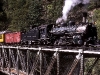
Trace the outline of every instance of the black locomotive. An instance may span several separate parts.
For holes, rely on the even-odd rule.
[[[87,45],[92,45],[96,44],[97,38],[97,29],[95,25],[91,23],[86,23],[85,21],[77,25],[76,26],[75,22],[69,21],[68,23],[64,23],[57,25],[56,24],[42,25],[38,27],[35,27],[31,29],[25,33],[22,34],[22,42],[30,44],[34,44],[45,45],[59,45],[57,46],[62,45],[73,45],[77,46],[76,45],[80,46]]]
[[[65,26],[56,27],[52,28],[51,33],[54,37],[56,37],[54,44],[55,45],[79,45],[79,46],[92,44],[96,44],[97,36],[97,30],[95,26],[91,23],[84,24],[76,25],[75,24],[71,22],[71,24],[70,22],[67,26],[63,25]]]
[[[48,25],[44,25],[37,27],[34,28],[30,30],[23,34],[22,33],[23,38],[22,36],[22,41],[25,43],[32,44],[47,45],[81,45],[79,46],[84,45],[95,44],[95,43],[97,39],[97,30],[95,26],[96,25],[94,25],[91,23],[77,25],[73,25],[75,24],[71,22],[71,23],[67,25],[68,24],[62,24],[61,26],[57,26],[52,24]]]

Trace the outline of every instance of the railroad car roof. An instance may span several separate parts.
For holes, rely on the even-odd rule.
[[[7,33],[12,31],[0,31],[0,35],[1,34]]]

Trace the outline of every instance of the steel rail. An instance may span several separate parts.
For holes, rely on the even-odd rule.
[[[97,50],[87,50],[89,49],[85,50],[84,48],[76,49],[69,49],[56,48],[48,48],[44,47],[46,48],[42,47],[38,47],[37,48],[33,47],[28,47],[16,46],[17,47],[13,46],[0,46],[0,48],[8,48],[13,49],[26,50],[39,51],[40,48],[41,48],[41,51],[51,51],[56,52],[57,50],[58,49],[59,52],[64,52],[75,53],[79,53],[79,50],[82,49],[83,49],[83,54],[95,54],[100,55],[100,50],[99,49]]]

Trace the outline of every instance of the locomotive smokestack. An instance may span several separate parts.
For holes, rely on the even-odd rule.
[[[83,23],[86,23],[87,17],[87,12],[83,12]]]

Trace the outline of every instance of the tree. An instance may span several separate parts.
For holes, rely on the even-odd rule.
[[[44,23],[44,20],[42,18],[43,14],[44,16],[43,12],[43,8],[41,2],[42,1],[36,0],[32,1],[31,2],[29,8],[28,17],[28,21],[29,23],[28,24],[33,26],[36,25],[40,25]]]
[[[4,6],[3,0],[0,0],[0,30],[6,30],[7,26],[8,28],[7,23],[7,16],[4,10],[3,9],[3,4]]]
[[[26,1],[24,0],[9,0],[6,2],[8,6],[6,8],[7,17],[9,18],[9,25],[8,30],[19,31],[23,28],[21,27],[26,27],[27,25],[27,17],[28,9],[27,11],[28,8],[26,4]]]
[[[98,33],[98,39],[100,39],[100,7],[99,10],[94,10],[94,17],[95,23],[97,27]]]

